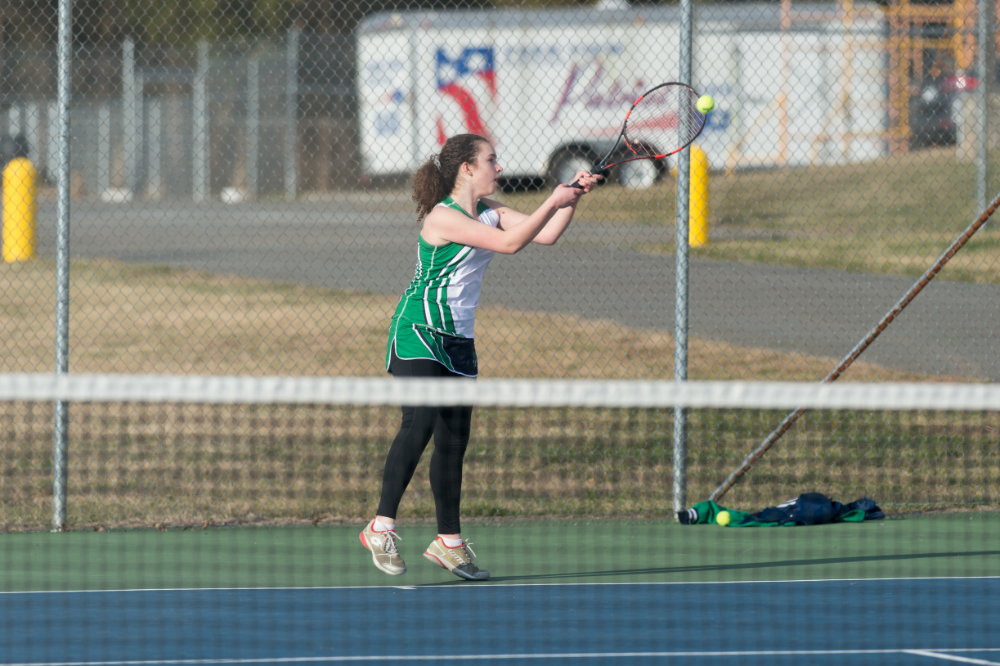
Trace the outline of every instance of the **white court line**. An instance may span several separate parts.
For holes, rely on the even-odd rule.
[[[964,648],[937,650],[907,649],[859,650],[824,650],[820,651],[800,650],[785,651],[637,652],[603,653],[548,653],[514,654],[444,655],[421,655],[300,657],[259,659],[206,659],[73,662],[55,662],[7,663],[0,666],[176,666],[211,664],[311,663],[364,661],[369,662],[394,661],[497,660],[553,659],[673,657],[743,657],[766,656],[816,656],[910,654],[946,658],[942,653],[963,652],[1000,652],[1000,648]],[[959,659],[967,663],[992,665],[996,663],[977,660]]]
[[[974,664],[986,666],[1000,666],[1000,662],[990,661],[957,656],[958,655],[943,654],[937,651],[917,650],[907,650],[903,652],[911,654],[939,659],[969,664]]]
[[[95,594],[162,592],[279,591],[296,590],[365,590],[394,589],[417,590],[425,589],[482,590],[515,587],[582,587],[617,586],[740,585],[857,582],[919,581],[999,580],[1000,576],[954,576],[942,577],[927,576],[923,577],[851,578],[843,579],[804,579],[725,581],[652,581],[585,583],[496,583],[485,585],[446,583],[409,586],[395,585],[380,585],[279,587],[189,588],[140,588],[93,590],[46,590],[0,591],[0,597],[7,595]],[[9,666],[1,662],[0,666]]]

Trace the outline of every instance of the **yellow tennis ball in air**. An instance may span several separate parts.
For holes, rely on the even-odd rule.
[[[714,99],[709,95],[703,95],[697,100],[696,107],[699,112],[703,114],[707,114],[713,110],[715,106]]]
[[[726,526],[730,523],[731,519],[731,514],[727,511],[723,511],[717,514],[716,520],[717,524],[721,526]]]

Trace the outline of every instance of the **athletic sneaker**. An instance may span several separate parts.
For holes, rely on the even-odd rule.
[[[490,575],[488,571],[479,569],[472,561],[470,555],[475,558],[475,554],[471,549],[471,544],[465,541],[458,547],[450,548],[445,545],[443,539],[439,536],[432,543],[424,553],[425,558],[446,569],[461,578],[474,581],[484,581],[489,579]]]
[[[406,566],[397,549],[396,540],[400,539],[393,530],[379,531],[374,530],[374,519],[366,525],[360,536],[361,543],[371,552],[375,566],[382,571],[391,575],[400,575],[406,572]]]

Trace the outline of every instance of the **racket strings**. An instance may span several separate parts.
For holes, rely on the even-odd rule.
[[[627,118],[624,138],[630,150],[640,157],[660,156],[675,152],[692,141],[700,133],[706,117],[696,110],[697,93],[688,87],[674,84],[660,87],[647,93],[632,108]]]

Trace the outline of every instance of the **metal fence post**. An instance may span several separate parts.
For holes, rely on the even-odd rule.
[[[56,292],[55,371],[56,375],[68,373],[69,288],[70,163],[70,114],[72,39],[72,0],[58,0],[58,71],[57,86],[59,159],[56,177],[57,187]],[[66,523],[67,487],[68,415],[68,403],[56,400],[54,408],[53,487],[53,531],[62,531]]]
[[[297,127],[298,105],[298,68],[300,31],[294,27],[289,30],[286,65],[286,126],[285,149],[285,188],[286,200],[293,201],[297,196]]]
[[[162,137],[162,116],[161,112],[162,98],[154,97],[151,101],[147,126],[149,135],[148,140],[148,173],[146,181],[147,197],[153,200],[158,200],[162,195],[162,153],[161,149]]]
[[[254,198],[259,194],[259,171],[258,167],[259,155],[260,107],[260,59],[258,54],[254,53],[249,57],[247,65],[247,98],[245,131],[246,151],[247,189]]]
[[[687,379],[688,367],[689,218],[690,188],[690,148],[686,148],[678,154],[676,222],[675,332],[675,381],[684,383]],[[673,509],[675,513],[684,510],[686,502],[686,455],[687,413],[684,407],[675,407],[673,435]],[[680,53],[680,82],[690,85],[692,73],[692,43],[693,5],[692,0],[681,0]],[[681,112],[682,122],[690,122],[688,114]]]
[[[993,71],[993,0],[978,0],[978,58],[979,62],[978,111],[979,118],[976,151],[976,210],[983,210],[987,207],[989,194],[988,177],[988,166],[990,123],[989,84]]]
[[[10,106],[7,113],[8,117],[8,135],[13,138],[17,136],[21,131],[21,107],[15,103]]]
[[[111,130],[112,115],[110,107],[105,104],[98,109],[98,125],[97,132],[98,136],[97,147],[97,173],[98,193],[103,195],[110,189],[112,180],[111,171],[112,153]],[[58,158],[61,154],[57,148],[56,153],[57,157],[56,166],[58,172]]]
[[[200,41],[198,46],[196,76],[193,86],[193,162],[192,166],[193,180],[193,201],[198,202],[206,201],[209,197],[210,191],[209,169],[209,131],[208,85],[209,67],[209,44],[205,41]]]
[[[25,133],[29,146],[29,158],[33,164],[41,170],[42,165],[40,149],[41,139],[41,106],[36,102],[29,102],[25,108]]]
[[[125,160],[124,188],[129,195],[135,193],[138,183],[139,151],[140,151],[141,97],[136,69],[135,44],[133,38],[128,38],[124,41],[122,56],[122,101],[123,137]]]

